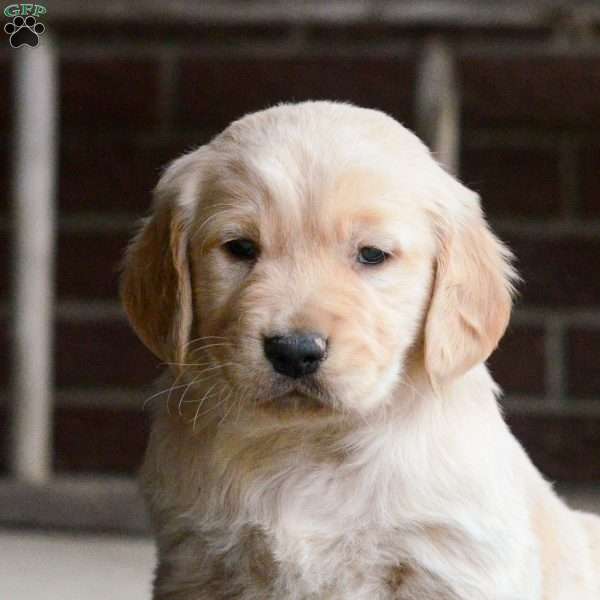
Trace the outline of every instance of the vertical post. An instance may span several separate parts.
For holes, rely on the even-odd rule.
[[[453,174],[458,173],[460,142],[460,96],[453,54],[448,44],[441,39],[433,37],[426,41],[423,54],[419,64],[416,99],[417,132],[433,151],[439,161]]]
[[[51,446],[52,422],[52,367],[51,362],[53,315],[53,274],[55,247],[55,187],[57,106],[56,102],[57,74],[55,49],[47,33],[36,48],[22,46],[13,50],[15,58],[15,148],[13,176],[14,180],[14,293],[13,297],[14,347],[12,410],[11,469],[18,480],[30,483],[44,483],[50,476],[52,455]]]

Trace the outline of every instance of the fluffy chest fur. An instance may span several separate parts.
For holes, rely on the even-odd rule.
[[[531,574],[537,572],[537,555],[525,508],[514,489],[514,473],[492,457],[514,452],[510,438],[479,428],[469,437],[449,433],[465,431],[462,418],[442,410],[435,419],[403,415],[402,430],[391,421],[367,425],[360,431],[338,437],[333,430],[303,431],[301,437],[292,429],[249,434],[238,427],[217,427],[200,438],[174,430],[169,419],[157,424],[160,443],[151,447],[145,470],[146,480],[155,482],[158,474],[149,469],[158,466],[162,490],[149,498],[159,525],[159,545],[171,577],[165,578],[178,589],[212,590],[206,598],[313,600],[411,599],[454,600],[539,598],[531,593],[538,584]],[[179,570],[187,584],[172,575]],[[490,427],[502,426],[498,415]]]

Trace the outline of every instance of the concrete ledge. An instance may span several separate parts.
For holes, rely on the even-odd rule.
[[[299,24],[314,23],[345,25],[368,23],[381,23],[410,26],[469,27],[504,27],[524,28],[536,26],[548,26],[570,20],[593,22],[600,20],[600,7],[592,0],[585,0],[575,3],[569,0],[530,0],[526,3],[519,0],[430,0],[426,1],[404,0],[385,1],[379,0],[305,0],[301,2],[280,0],[220,0],[165,2],[154,0],[107,0],[101,3],[82,3],[78,0],[55,0],[49,8],[47,20],[126,22],[141,22],[193,24],[243,24],[247,25],[277,23]]]
[[[44,528],[58,528],[92,530],[133,534],[147,534],[149,530],[147,515],[135,481],[127,478],[71,477],[57,477],[48,484],[41,486],[28,485],[9,480],[0,480],[0,523],[5,525]]]

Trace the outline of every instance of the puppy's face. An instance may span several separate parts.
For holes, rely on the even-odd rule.
[[[315,163],[288,167],[275,146],[249,162],[244,151],[217,175],[207,200],[195,218],[190,248],[195,282],[194,296],[198,299],[198,333],[203,340],[223,338],[224,344],[206,348],[231,384],[260,404],[325,406],[365,412],[386,398],[401,373],[407,350],[415,341],[429,292],[435,241],[423,212],[403,203],[393,177],[375,165],[322,165],[310,155],[296,159]]]
[[[156,213],[129,251],[123,289],[124,303],[140,336],[160,357],[192,368],[205,389],[219,390],[222,400],[261,410],[334,411],[364,415],[393,400],[393,390],[405,379],[407,361],[421,361],[432,376],[453,377],[487,357],[502,333],[508,316],[510,272],[501,246],[487,231],[474,196],[443,172],[415,137],[383,114],[325,102],[274,108],[236,122],[208,146],[180,159],[168,170],[158,187]]]

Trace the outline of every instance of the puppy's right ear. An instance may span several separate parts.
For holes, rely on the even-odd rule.
[[[153,214],[144,221],[140,230],[133,240],[126,253],[123,265],[120,293],[126,312],[134,330],[147,347],[163,361],[179,363],[185,362],[186,349],[192,327],[193,317],[191,277],[188,259],[188,242],[189,230],[199,192],[200,159],[201,149],[182,157],[172,163],[161,178],[155,190]]]

